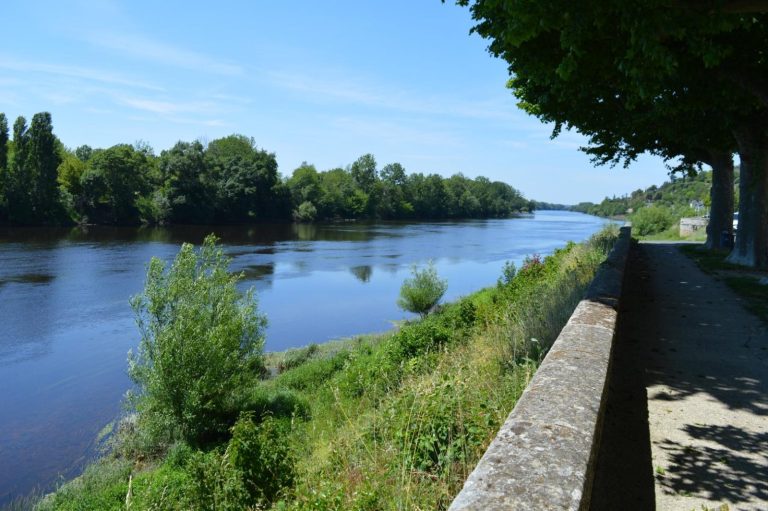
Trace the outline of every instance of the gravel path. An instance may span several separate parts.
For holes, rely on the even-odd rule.
[[[598,462],[593,509],[644,509],[696,511],[709,510],[768,510],[768,332],[765,325],[743,307],[741,300],[726,285],[703,273],[671,244],[643,243],[633,249],[627,274],[614,364],[601,452]]]

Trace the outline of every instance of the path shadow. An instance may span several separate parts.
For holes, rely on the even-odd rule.
[[[659,447],[664,450],[669,458],[669,468],[662,474],[655,475],[664,492],[685,495],[697,495],[713,501],[730,502],[768,501],[768,465],[759,463],[756,459],[738,453],[768,453],[768,433],[750,433],[731,426],[686,426],[686,431],[694,438],[719,443],[724,447],[682,445],[669,439],[659,443]]]
[[[655,499],[647,405],[643,361],[639,353],[645,348],[634,333],[642,302],[639,297],[647,295],[644,291],[648,279],[638,258],[636,247],[631,247],[623,287],[626,291],[620,303],[616,337],[614,343],[600,444],[596,462],[590,509],[594,511],[611,510],[655,510]]]
[[[646,377],[648,385],[660,384],[669,389],[651,394],[650,399],[676,401],[698,394],[707,394],[732,410],[746,411],[757,416],[768,416],[768,369],[768,332],[760,320],[745,310],[739,298],[723,284],[700,272],[692,261],[678,252],[679,248],[674,245],[644,245],[638,247],[642,259],[654,277],[648,288],[643,291],[654,306],[646,309],[646,322],[641,328],[650,351]],[[664,336],[652,334],[663,331],[658,325],[662,315],[665,323]],[[685,357],[678,357],[678,351],[685,352]]]

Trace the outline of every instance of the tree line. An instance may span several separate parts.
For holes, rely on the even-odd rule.
[[[400,163],[391,163],[379,169],[373,155],[366,153],[347,167],[320,171],[305,162],[288,177],[279,175],[275,154],[257,147],[253,139],[242,135],[231,135],[207,143],[181,141],[158,155],[146,143],[120,144],[104,149],[93,149],[85,144],[73,150],[65,147],[53,132],[51,114],[45,112],[34,115],[29,125],[23,116],[14,122],[11,139],[6,115],[0,112],[0,223],[19,225],[43,225],[77,223],[110,224],[191,224],[236,223],[276,220],[309,221],[343,219],[433,219],[505,217],[515,213],[532,210],[533,204],[511,185],[481,177],[471,179],[459,174],[446,178],[436,174],[408,173]]]
[[[721,232],[731,233],[734,208],[734,154],[739,154],[741,177],[739,184],[739,235],[728,259],[731,263],[768,268],[768,80],[768,60],[764,54],[768,37],[768,3],[719,0],[695,2],[670,2],[665,0],[592,2],[588,4],[559,0],[540,1],[508,0],[501,9],[496,0],[456,0],[469,8],[476,23],[473,30],[489,40],[490,53],[507,61],[511,79],[507,83],[526,111],[554,125],[553,136],[572,128],[590,138],[586,150],[597,164],[629,164],[644,152],[665,157],[677,171],[696,172],[704,163],[712,168],[711,204],[707,246],[720,249]]]

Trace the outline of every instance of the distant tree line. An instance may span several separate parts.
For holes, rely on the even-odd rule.
[[[541,210],[562,211],[571,210],[573,206],[564,204],[544,202],[545,201],[533,201],[533,206],[535,210]]]
[[[408,174],[400,163],[391,163],[379,169],[373,155],[366,153],[346,168],[319,171],[312,165],[304,163],[288,178],[280,176],[275,155],[257,147],[253,139],[240,135],[227,136],[203,145],[200,141],[180,142],[156,156],[146,143],[121,144],[105,149],[94,149],[86,145],[70,150],[54,135],[51,115],[46,112],[34,115],[29,126],[23,116],[14,123],[11,139],[6,116],[0,112],[0,223],[20,225],[43,225],[73,223],[119,224],[154,224],[177,223],[196,224],[249,222],[267,220],[287,220],[306,221],[344,219],[430,219],[502,217],[534,209],[534,203],[525,199],[519,191],[507,184],[482,177],[471,179],[459,174],[446,178],[436,174]]]

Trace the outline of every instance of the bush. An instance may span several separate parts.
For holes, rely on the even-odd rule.
[[[253,414],[247,413],[240,418],[232,429],[232,436],[227,449],[227,455],[233,468],[240,473],[246,489],[255,502],[268,503],[273,501],[283,489],[293,484],[295,459],[288,436],[290,432],[289,423],[266,415],[258,425],[253,420]]]
[[[499,287],[510,284],[514,278],[517,272],[516,265],[511,261],[506,261],[502,269],[502,276],[498,279],[497,284]]]
[[[157,440],[169,441],[180,438],[194,445],[200,445],[225,435],[233,420],[231,406],[235,390],[256,381],[263,368],[262,353],[266,320],[258,313],[252,290],[243,295],[235,288],[240,276],[227,273],[229,260],[217,246],[215,237],[209,235],[197,253],[191,244],[184,244],[169,269],[162,260],[155,258],[150,262],[144,292],[131,300],[142,336],[138,354],[129,353],[129,376],[138,384],[139,393],[130,399],[139,412],[140,428],[147,428]]]
[[[300,222],[312,222],[316,219],[317,215],[317,210],[313,203],[309,201],[305,201],[300,204],[293,212],[293,217],[295,221]]]
[[[447,281],[439,278],[431,260],[426,269],[420,270],[415,265],[412,269],[412,278],[405,280],[400,290],[400,296],[397,302],[398,306],[403,309],[410,312],[417,313],[424,317],[430,312],[443,296],[447,288]]]
[[[632,225],[633,231],[639,235],[644,236],[659,233],[671,227],[675,223],[675,218],[670,209],[662,206],[652,206],[641,208],[630,217]]]
[[[234,468],[229,457],[215,450],[209,452],[195,451],[189,460],[186,471],[189,475],[190,484],[186,496],[189,501],[189,509],[198,510],[237,511],[247,508],[243,504],[251,500],[241,472]]]
[[[282,360],[278,364],[277,368],[279,373],[295,368],[305,363],[319,352],[319,347],[316,343],[312,343],[305,347],[301,348],[288,350],[284,355]]]

